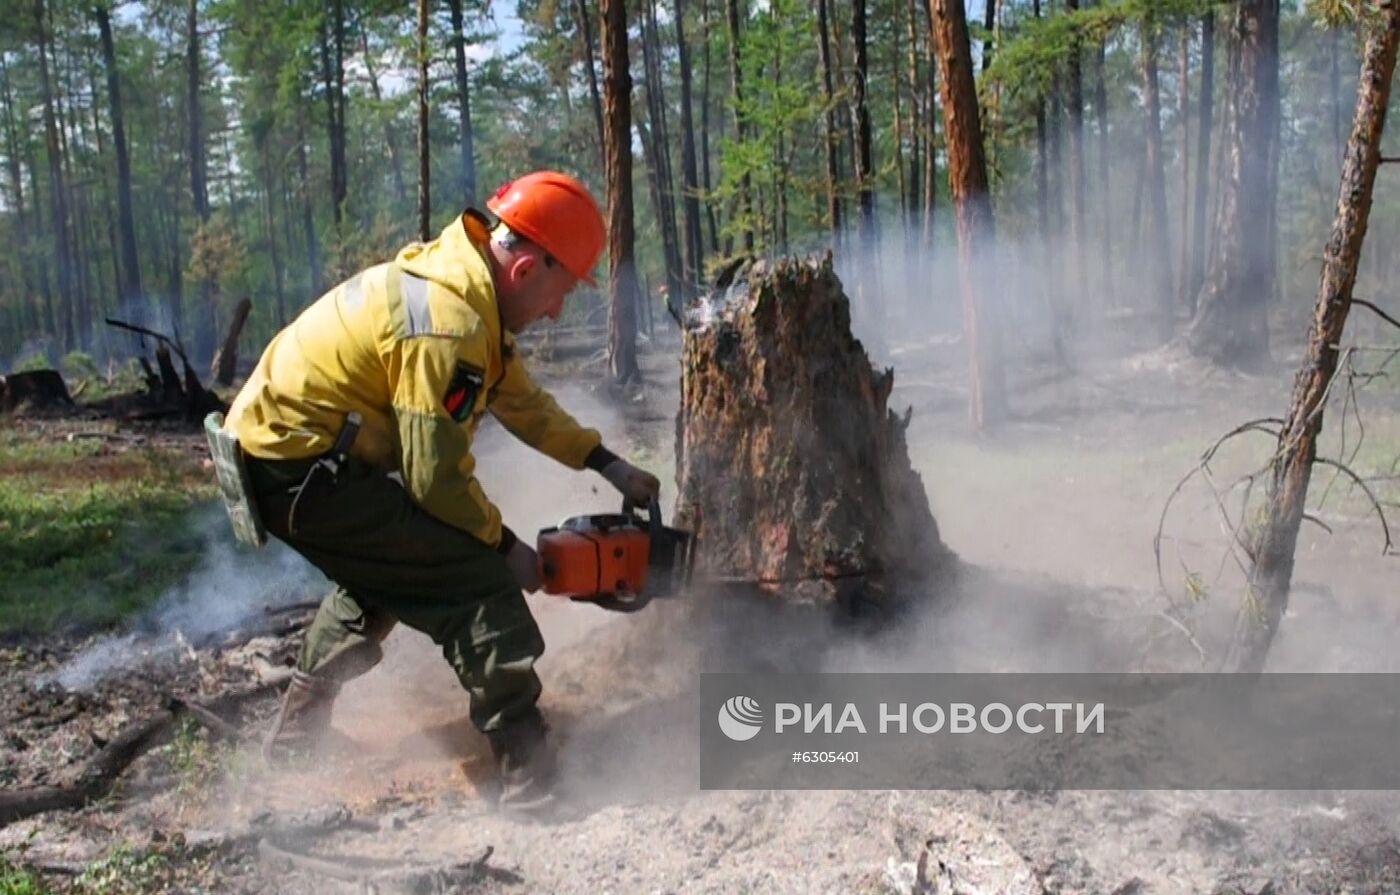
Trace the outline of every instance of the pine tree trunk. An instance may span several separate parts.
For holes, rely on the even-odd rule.
[[[426,242],[431,239],[430,155],[429,113],[428,100],[429,95],[428,68],[429,51],[428,42],[428,0],[417,0],[417,101],[418,135],[417,142],[419,167],[418,188],[418,234],[421,241]]]
[[[687,9],[685,0],[675,0],[675,22],[678,53],[677,62],[681,81],[680,100],[682,137],[681,149],[683,189],[682,200],[685,240],[685,276],[687,295],[675,297],[675,302],[687,297],[690,289],[702,280],[705,253],[698,192],[700,186],[696,152],[693,107],[693,78],[690,47],[685,34]]]
[[[950,186],[956,209],[964,335],[970,362],[969,414],[974,428],[981,429],[1000,423],[1006,412],[1006,394],[994,284],[994,252],[996,236],[966,17],[963,0],[929,0],[933,35],[941,76],[941,89],[948,157]]]
[[[477,202],[477,179],[474,152],[469,83],[465,48],[466,40],[464,29],[462,0],[448,0],[452,22],[455,63],[455,76],[458,96],[459,116],[459,146],[461,161],[461,175],[459,204],[471,206]]]
[[[271,264],[273,269],[276,323],[279,330],[285,326],[287,321],[284,272],[273,210],[273,192],[275,181],[265,145],[261,154],[263,169],[263,187],[264,223]]]
[[[832,236],[832,247],[838,251],[841,245],[842,225],[842,206],[840,194],[838,155],[839,137],[837,133],[835,99],[833,88],[833,64],[828,19],[828,5],[831,0],[817,0],[818,40],[822,71],[824,110],[825,155],[827,196],[827,216]]]
[[[813,604],[849,614],[883,613],[926,595],[952,572],[956,560],[942,543],[922,483],[909,461],[905,433],[909,419],[888,411],[894,372],[877,373],[850,331],[850,307],[828,257],[821,261],[758,262],[732,297],[711,296],[688,324],[683,338],[681,406],[677,427],[677,524],[695,536],[697,578],[713,584],[758,592],[785,603]]]
[[[198,0],[188,0],[186,11],[186,73],[187,77],[186,92],[188,130],[187,141],[192,204],[197,220],[197,234],[209,221],[211,212],[208,191],[205,140],[201,94],[202,86],[202,53],[198,24]],[[207,275],[200,281],[199,294],[200,299],[194,352],[197,357],[208,358],[213,354],[217,324],[217,298],[212,281]]]
[[[924,174],[923,217],[921,227],[921,244],[925,257],[932,257],[935,247],[935,230],[936,224],[938,135],[937,120],[938,85],[936,76],[937,68],[932,32],[931,6],[926,2],[922,6],[926,17],[927,75],[927,105],[925,119],[928,129],[928,149],[924,158]]]
[[[5,155],[10,187],[9,202],[14,204],[16,225],[16,254],[22,287],[21,326],[29,333],[40,331],[43,325],[40,298],[32,277],[30,251],[31,227],[38,228],[37,193],[31,193],[31,198],[36,204],[33,210],[36,220],[31,221],[26,208],[21,159],[23,155],[15,119],[14,102],[8,68],[4,60],[4,54],[0,52],[0,100],[3,104],[6,144]]]
[[[385,120],[383,124],[384,135],[390,162],[396,200],[401,205],[407,205],[406,183],[403,171],[402,154],[398,138],[398,129],[392,120]],[[374,66],[366,32],[361,33],[361,48],[367,77],[376,106],[382,105],[383,99],[378,74]]]
[[[319,243],[315,227],[306,144],[304,108],[299,98],[296,102],[296,150],[299,180],[299,194],[302,210],[302,224],[306,248],[310,290],[311,296],[320,296],[324,290]]]
[[[718,229],[715,208],[715,200],[712,195],[710,139],[711,83],[711,48],[712,24],[709,16],[711,0],[701,0],[703,41],[701,117],[701,145],[700,149],[702,185],[706,195],[705,211],[711,255],[719,255]]]
[[[879,255],[879,242],[875,218],[874,172],[873,159],[873,131],[868,94],[869,67],[867,33],[866,0],[852,0],[852,23],[851,34],[854,52],[854,83],[852,105],[856,119],[857,149],[855,160],[858,204],[858,237],[857,260],[860,273],[858,287],[859,296],[857,313],[877,328],[884,324],[884,310],[876,260]]]
[[[343,208],[340,183],[342,178],[340,167],[338,105],[335,96],[336,79],[332,70],[332,59],[326,19],[327,12],[323,9],[318,21],[318,42],[323,88],[323,96],[326,107],[327,140],[330,171],[332,210],[332,218],[336,231],[340,233]]]
[[[50,35],[44,0],[35,0],[33,7],[38,40],[39,69],[50,199],[50,222],[55,242],[55,263],[58,288],[58,306],[50,316],[50,330],[58,337],[65,352],[74,345],[73,319],[75,288],[73,277],[75,266],[71,243],[67,197],[68,190],[63,171],[54,91],[50,73]]]
[[[906,252],[918,258],[914,224],[918,216],[923,189],[922,182],[925,125],[925,82],[920,76],[920,29],[918,19],[918,7],[914,0],[907,0],[904,10],[905,20],[905,38],[907,42],[907,73],[910,91],[910,123],[909,132],[911,147],[908,172],[909,194],[903,210]]]
[[[1149,307],[1154,310],[1158,321],[1159,336],[1165,340],[1170,337],[1174,322],[1170,228],[1167,207],[1165,165],[1161,126],[1157,24],[1149,18],[1142,28],[1142,67],[1146,105],[1145,128],[1146,195],[1151,234],[1140,257],[1147,273],[1149,293]]]
[[[1080,42],[1075,37],[1068,57],[1065,101],[1068,107],[1070,212],[1070,271],[1066,281],[1075,296],[1087,295],[1085,200],[1085,151],[1083,109],[1083,85]],[[1065,0],[1066,13],[1076,13],[1080,7],[1079,0]]]
[[[997,0],[984,0],[984,18],[983,25],[986,36],[983,42],[982,51],[981,70],[985,72],[991,63],[993,48],[993,36],[996,28],[997,14]]]
[[[1057,230],[1050,217],[1050,164],[1046,97],[1042,96],[1037,101],[1035,116],[1036,124],[1036,205],[1039,234],[1039,258],[1042,270],[1046,274],[1042,277],[1043,297],[1050,320],[1050,337],[1056,358],[1062,364],[1067,364],[1066,325],[1061,284],[1058,277],[1058,258],[1055,252],[1053,235]],[[1039,20],[1042,12],[1039,0],[1033,0],[1032,8],[1033,16]]]
[[[1192,180],[1190,174],[1190,55],[1191,27],[1190,20],[1183,20],[1180,25],[1179,44],[1179,70],[1178,109],[1181,169],[1180,198],[1181,215],[1180,219],[1177,292],[1177,301],[1193,311],[1193,299],[1188,296],[1189,285],[1188,278],[1190,260]]]
[[[633,261],[635,239],[632,190],[631,113],[632,83],[628,53],[627,14],[625,0],[602,0],[601,35],[603,62],[603,78],[605,169],[608,191],[609,285],[609,333],[608,356],[610,370],[617,383],[628,383],[640,377],[636,350],[638,291],[637,273]]]
[[[1317,456],[1317,441],[1323,426],[1323,412],[1339,362],[1339,353],[1368,225],[1387,112],[1400,43],[1400,1],[1378,0],[1373,6],[1360,77],[1355,118],[1344,161],[1332,234],[1326,248],[1307,349],[1295,380],[1293,395],[1274,458],[1264,524],[1253,544],[1249,591],[1257,604],[1244,612],[1226,664],[1233,670],[1251,673],[1262,671],[1274,636],[1287,609],[1297,538],[1305,510],[1312,466]],[[1254,115],[1246,104],[1240,116],[1247,121]]]
[[[1197,311],[1197,300],[1204,277],[1206,258],[1206,236],[1209,193],[1209,179],[1214,109],[1213,95],[1214,84],[1215,14],[1213,10],[1201,16],[1202,37],[1201,46],[1202,61],[1199,94],[1195,186],[1190,259],[1188,271],[1182,275],[1186,282],[1187,305],[1192,315]]]
[[[597,150],[600,161],[604,153],[604,129],[603,108],[597,74],[591,16],[585,0],[575,0],[573,8],[582,39],[585,63],[597,134]]]
[[[118,211],[118,228],[121,262],[121,301],[125,303],[139,300],[142,290],[131,193],[131,174],[128,148],[125,130],[125,118],[109,14],[106,4],[99,3],[93,8],[98,25],[106,76],[116,164]]]
[[[675,213],[674,181],[670,160],[670,141],[665,110],[666,106],[660,59],[661,50],[653,0],[644,0],[642,8],[642,41],[644,68],[646,75],[646,108],[653,134],[651,158],[654,165],[657,187],[657,219],[661,230],[666,277],[667,301],[681,307],[685,280],[679,229]]]
[[[1276,279],[1273,222],[1277,130],[1279,121],[1278,56],[1279,0],[1242,0],[1235,11],[1231,92],[1233,103],[1219,211],[1215,228],[1215,253],[1198,299],[1196,316],[1188,328],[1185,341],[1190,353],[1221,365],[1254,366],[1268,358],[1267,304],[1272,300]]]
[[[1109,149],[1109,114],[1105,72],[1106,54],[1106,40],[1099,40],[1095,46],[1094,59],[1095,88],[1094,99],[1095,113],[1098,120],[1098,156],[1099,180],[1097,187],[1100,199],[1103,240],[1099,253],[1102,258],[1103,294],[1110,302],[1115,291],[1114,258],[1114,234],[1113,195],[1111,187],[1111,161]]]
[[[728,30],[730,71],[734,102],[734,119],[737,143],[743,144],[746,140],[747,128],[741,109],[743,101],[743,79],[740,43],[741,42],[739,0],[725,0],[726,20]],[[745,252],[753,254],[755,244],[753,222],[752,178],[746,169],[740,181],[740,207],[739,212],[743,219],[743,239]]]

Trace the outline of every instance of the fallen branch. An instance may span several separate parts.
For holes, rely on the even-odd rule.
[[[226,693],[208,703],[199,706],[200,713],[192,712],[190,702],[175,698],[167,699],[165,705],[150,716],[129,723],[90,760],[71,782],[54,786],[31,787],[0,792],[0,827],[28,817],[53,811],[81,808],[105,796],[115,782],[135,760],[158,744],[179,718],[192,713],[203,722],[205,714],[217,717],[215,708],[231,710],[274,689],[276,684],[262,682],[246,688]]]
[[[298,870],[345,882],[359,883],[366,891],[379,892],[383,886],[391,891],[413,892],[434,891],[460,891],[466,884],[491,879],[502,882],[517,883],[523,881],[519,874],[509,870],[489,867],[487,863],[494,853],[494,846],[487,846],[478,858],[468,863],[443,866],[414,866],[392,861],[344,855],[321,857],[289,850],[265,838],[258,843],[258,854],[263,860],[282,872]]]
[[[90,760],[73,781],[63,785],[36,787],[0,792],[0,827],[27,817],[58,810],[70,810],[80,808],[104,796],[121,773],[139,756],[150,749],[161,736],[166,733],[184,709],[161,709],[153,715],[129,724]]]

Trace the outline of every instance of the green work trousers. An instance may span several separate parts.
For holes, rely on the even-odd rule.
[[[395,478],[353,459],[333,475],[323,467],[307,478],[313,461],[270,461],[248,458],[249,472],[266,529],[301,554],[335,583],[307,632],[298,663],[302,671],[342,682],[367,671],[380,659],[380,643],[398,621],[433,638],[471,696],[470,716],[477,729],[488,732],[534,712],[541,686],[533,665],[545,646],[519,586],[502,557],[493,548],[420,509]]]

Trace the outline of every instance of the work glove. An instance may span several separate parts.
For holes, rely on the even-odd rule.
[[[517,539],[505,557],[507,565],[523,590],[527,592],[539,591],[541,585],[541,579],[538,556],[535,550],[523,540]]]
[[[644,507],[653,499],[658,498],[660,493],[660,480],[650,473],[636,467],[624,460],[617,458],[602,469],[601,475],[618,490],[621,494],[635,505]]]

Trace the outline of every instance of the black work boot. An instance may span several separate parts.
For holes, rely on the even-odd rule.
[[[528,715],[508,721],[499,729],[487,733],[497,767],[501,786],[497,807],[505,811],[540,817],[550,812],[555,804],[554,788],[557,772],[556,754],[548,735],[548,727],[537,710]]]
[[[276,719],[263,744],[263,755],[270,762],[284,761],[294,755],[309,753],[328,728],[334,701],[340,689],[340,683],[323,677],[298,670],[294,671]]]

